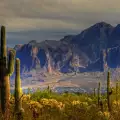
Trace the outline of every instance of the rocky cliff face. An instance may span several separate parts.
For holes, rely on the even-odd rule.
[[[41,43],[37,43],[34,39],[34,41],[30,41],[29,43],[22,46],[18,48],[15,47],[16,51],[16,57],[20,58],[21,62],[21,72],[23,72],[23,67],[24,69],[24,71],[30,71],[31,69],[35,69],[38,64],[42,68],[46,68],[49,73],[51,73],[55,70],[57,70],[63,72],[68,72],[70,68],[71,70],[73,69],[72,67],[73,65],[70,66],[70,64],[72,60],[75,56],[80,56],[77,58],[79,61],[79,65],[77,66],[86,66],[88,61],[88,57],[81,51],[77,47],[73,47],[75,46],[63,41],[45,41]],[[52,42],[52,44],[50,43]]]
[[[63,72],[67,72],[74,71],[75,69],[87,71],[96,70],[100,71],[104,70],[104,64],[106,64],[106,62],[109,67],[118,67],[120,63],[119,61],[120,55],[120,24],[115,27],[111,26],[111,25],[104,22],[100,22],[81,32],[80,34],[76,35],[70,35],[66,36],[59,41],[52,40],[48,40],[38,43],[34,40],[30,41],[28,44],[20,45],[16,45],[14,49],[16,50],[16,57],[20,58],[21,62],[21,73],[24,69],[24,71],[29,71],[37,66],[41,66],[41,69],[47,68],[45,70],[51,73],[56,70]],[[103,50],[105,50],[104,52],[105,54],[103,54]],[[106,57],[104,57],[105,55],[106,54]]]

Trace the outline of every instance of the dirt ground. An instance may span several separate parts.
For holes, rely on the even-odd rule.
[[[104,88],[106,86],[106,82],[107,78],[105,75],[101,75],[99,72],[97,75],[93,73],[94,74],[90,73],[83,73],[85,74],[81,73],[76,75],[74,75],[74,72],[73,74],[69,74],[53,75],[49,75],[45,78],[45,82],[41,82],[37,81],[31,82],[32,79],[28,79],[30,78],[23,80],[22,81],[22,87],[23,89],[27,89],[28,87],[31,88],[40,88],[38,87],[43,88],[48,86],[48,84],[51,88],[60,87],[73,87],[88,88],[97,88],[98,84],[98,82],[102,82],[101,83]],[[111,82],[112,85],[114,85],[114,82]],[[12,86],[11,89],[14,89]]]

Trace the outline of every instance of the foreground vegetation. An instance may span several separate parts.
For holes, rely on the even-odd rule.
[[[100,104],[98,108],[98,94],[96,94],[93,92],[94,93],[90,95],[84,94],[66,93],[60,94],[54,93],[49,90],[46,90],[42,91],[38,90],[34,93],[25,94],[21,97],[22,103],[23,108],[25,112],[22,119],[20,115],[20,118],[18,119],[29,120],[120,120],[120,115],[119,117],[120,111],[120,100],[119,102],[120,95],[117,96],[118,100],[116,102],[116,93],[115,89],[113,89],[113,93],[111,96],[111,111],[108,110],[107,99],[107,98],[106,94],[101,96],[100,99]],[[14,109],[15,105],[15,100],[14,95],[11,95],[10,104],[10,120],[14,120],[15,113]]]

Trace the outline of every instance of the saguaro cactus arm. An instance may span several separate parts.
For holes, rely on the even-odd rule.
[[[11,50],[10,53],[9,57],[8,70],[8,74],[11,76],[13,74],[14,70],[14,65],[15,59],[14,61],[15,57],[14,54]]]

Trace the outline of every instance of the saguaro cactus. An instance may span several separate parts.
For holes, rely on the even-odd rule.
[[[50,94],[52,91],[49,85],[48,84],[47,90]]]
[[[100,81],[98,84],[98,108],[100,105],[100,96],[101,92],[100,94],[101,86]]]
[[[8,64],[7,63],[7,56],[6,41],[5,28],[3,25],[1,28],[1,48],[0,63],[0,84],[1,100],[1,108],[3,116],[6,116],[5,119],[8,120],[9,118],[8,119],[9,115],[8,117],[9,113],[9,106],[10,90],[10,85],[9,80],[10,82],[10,77],[14,71],[14,54],[11,50],[10,53]]]
[[[31,91],[31,88],[28,87],[27,91],[28,92],[26,93],[30,95]]]
[[[103,111],[103,101],[101,99],[99,103],[102,113]]]
[[[116,83],[116,101],[118,101],[118,86],[119,88],[118,84],[118,80]]]
[[[20,119],[18,120],[23,119],[23,111],[24,111],[22,107],[22,102],[21,98],[22,94],[21,85],[20,72],[20,61],[17,57],[15,67],[15,74],[16,72],[15,77],[15,104],[16,118],[17,120]]]
[[[110,72],[108,70],[107,79],[107,98],[108,110],[111,111],[110,96],[112,93],[112,89],[110,87]]]
[[[94,88],[93,93],[94,91],[93,95],[94,93],[94,97],[96,97],[96,88]]]

